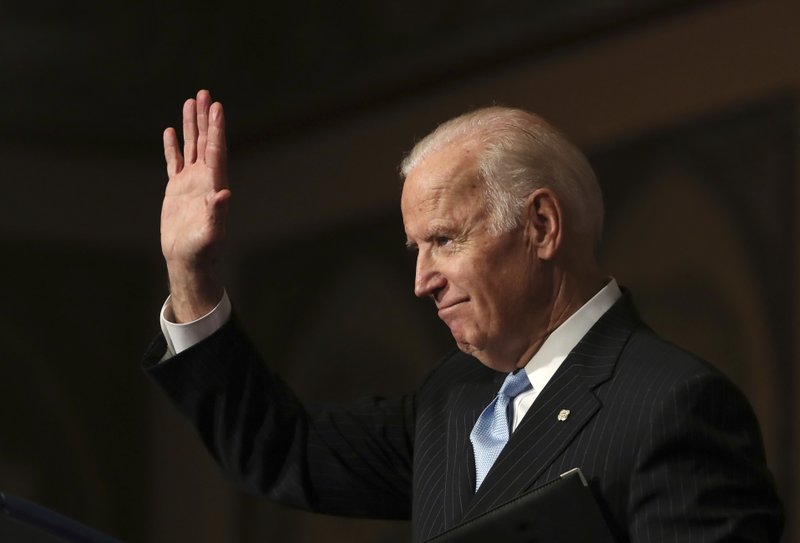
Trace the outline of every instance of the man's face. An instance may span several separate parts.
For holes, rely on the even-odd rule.
[[[404,224],[409,246],[418,251],[415,282],[415,294],[420,297],[431,297],[436,304],[439,316],[447,325],[461,350],[475,356],[488,366],[503,371],[509,371],[526,363],[541,324],[537,322],[544,302],[535,287],[539,265],[530,246],[525,224],[507,233],[494,236],[488,233],[490,218],[486,205],[483,182],[479,179],[475,156],[478,149],[474,145],[461,143],[449,146],[427,157],[408,174],[404,185],[401,203]]]

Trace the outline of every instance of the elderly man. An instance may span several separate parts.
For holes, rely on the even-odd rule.
[[[162,213],[162,245],[172,292],[162,311],[162,333],[145,356],[147,371],[195,424],[206,446],[224,469],[269,498],[314,511],[355,516],[412,519],[415,541],[423,541],[578,466],[591,482],[613,530],[622,541],[778,541],[782,527],[781,508],[766,467],[758,425],[745,398],[713,367],[659,338],[638,319],[629,295],[603,274],[597,261],[603,220],[602,197],[593,173],[582,153],[542,119],[521,110],[488,107],[444,123],[414,148],[402,165],[404,184],[401,205],[408,245],[417,252],[415,295],[432,299],[459,346],[429,373],[417,392],[394,400],[371,399],[346,407],[304,407],[266,366],[236,323],[216,269],[230,191],[226,181],[224,116],[205,90],[184,105],[183,153],[174,130],[165,131],[164,142],[169,178]]]

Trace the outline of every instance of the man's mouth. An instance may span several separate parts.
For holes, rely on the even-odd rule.
[[[438,308],[438,314],[439,318],[444,320],[448,315],[455,311],[457,307],[468,300],[459,300],[454,302],[443,305]]]

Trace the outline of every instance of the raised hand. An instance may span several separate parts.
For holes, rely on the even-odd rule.
[[[173,316],[177,322],[187,322],[207,314],[221,300],[223,288],[217,267],[217,263],[225,233],[225,222],[228,201],[231,195],[228,185],[226,166],[226,146],[224,112],[220,102],[212,103],[209,91],[200,90],[196,99],[188,99],[183,106],[183,131],[184,145],[182,154],[175,130],[170,127],[164,131],[164,149],[169,179],[166,189],[161,214],[161,244],[169,275]]]

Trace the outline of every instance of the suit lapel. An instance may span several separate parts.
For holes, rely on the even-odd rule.
[[[625,295],[596,323],[573,350],[538,397],[505,447],[478,491],[465,509],[463,520],[468,519],[516,496],[535,485],[544,472],[575,438],[602,407],[593,390],[597,386],[611,377],[621,350],[638,322],[629,297]]]

